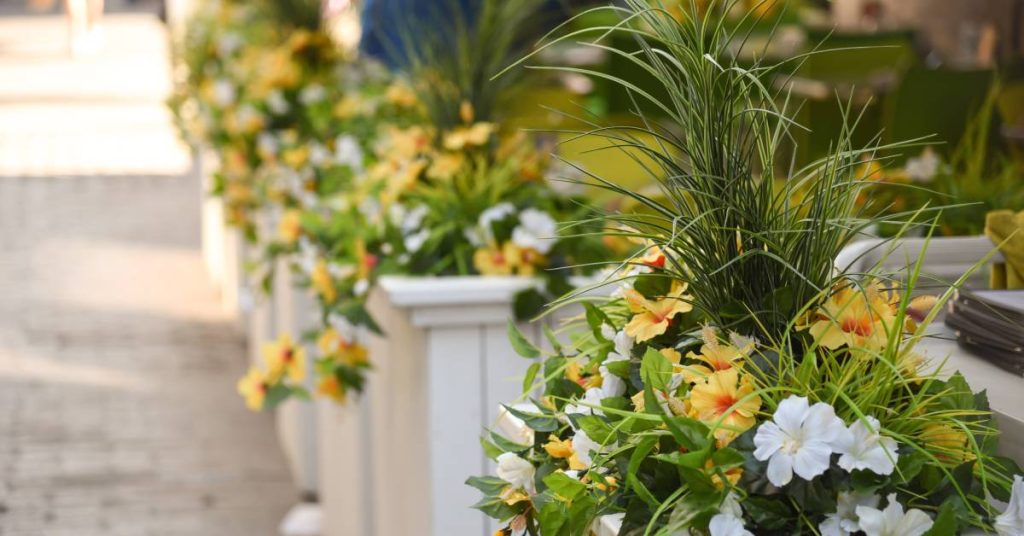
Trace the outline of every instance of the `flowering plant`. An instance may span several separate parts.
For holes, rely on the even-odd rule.
[[[501,534],[588,534],[603,515],[621,516],[620,534],[694,534],[724,536],[801,534],[882,536],[956,534],[970,526],[1021,535],[1019,466],[994,453],[998,432],[983,393],[973,393],[963,377],[927,367],[914,348],[946,297],[914,296],[917,268],[900,282],[875,274],[835,274],[834,256],[875,221],[858,211],[856,200],[865,184],[856,175],[860,157],[877,149],[855,150],[845,134],[833,154],[777,181],[761,176],[776,171],[775,151],[793,124],[782,101],[759,82],[772,66],[740,67],[729,52],[733,37],[714,18],[675,17],[640,0],[629,0],[620,25],[591,29],[598,35],[624,31],[639,37],[642,52],[627,56],[659,81],[669,98],[663,101],[621,79],[613,79],[663,111],[669,125],[647,121],[643,132],[661,143],[644,145],[634,138],[635,127],[597,129],[588,135],[605,136],[613,148],[640,151],[657,163],[651,174],[662,195],[653,197],[621,187],[612,179],[591,174],[589,179],[638,202],[644,211],[606,215],[622,234],[646,244],[645,251],[622,264],[610,281],[617,287],[610,297],[586,302],[584,316],[564,329],[568,342],[552,337],[553,350],[526,371],[524,403],[506,405],[503,428],[516,427],[515,440],[490,430],[481,442],[497,463],[496,475],[468,479],[484,495],[476,507],[506,524]],[[543,355],[511,326],[512,343],[525,357]],[[989,500],[1012,501],[1005,511]]]
[[[287,255],[300,283],[316,294],[323,324],[311,335],[320,350],[316,365],[318,392],[339,401],[363,388],[368,352],[357,342],[363,329],[383,335],[387,327],[378,325],[366,308],[367,295],[381,275],[465,275],[537,277],[539,285],[516,298],[516,316],[532,316],[545,302],[570,290],[569,276],[587,270],[569,268],[608,258],[600,239],[568,236],[555,221],[584,218],[588,211],[583,200],[558,194],[547,181],[548,159],[535,139],[506,130],[497,104],[505,93],[489,88],[489,70],[512,59],[520,24],[540,3],[535,0],[510,2],[484,1],[473,25],[457,13],[451,30],[417,42],[404,56],[409,66],[401,76],[405,82],[374,91],[372,81],[363,76],[358,90],[343,93],[333,106],[339,137],[323,158],[312,159],[319,137],[294,139],[302,153],[294,159],[282,143],[279,160],[285,169],[271,181],[271,198],[279,207],[276,237],[269,241],[263,265],[269,269],[275,256]],[[290,376],[272,374],[269,365],[252,370],[246,380],[266,391],[305,396],[305,389]],[[257,408],[268,409],[284,398],[265,396]],[[593,231],[592,225],[580,224],[579,229]],[[461,61],[441,61],[450,55]]]

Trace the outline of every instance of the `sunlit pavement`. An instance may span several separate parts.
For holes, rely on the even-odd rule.
[[[0,535],[76,535],[271,535],[295,496],[268,416],[249,414],[232,391],[244,362],[241,331],[224,313],[203,271],[199,251],[198,184],[161,104],[168,86],[167,53],[160,23],[149,15],[108,16],[105,51],[97,57],[75,62],[66,57],[63,20],[55,17],[0,17]]]

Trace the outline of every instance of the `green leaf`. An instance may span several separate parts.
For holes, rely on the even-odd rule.
[[[783,500],[750,495],[743,502],[743,509],[746,517],[752,521],[757,528],[768,530],[780,530],[788,527],[794,514],[790,508]]]
[[[551,346],[554,353],[558,354],[562,354],[562,344],[557,338],[554,332],[549,325],[545,324],[542,326],[542,330],[546,338]]]
[[[531,390],[534,382],[542,364],[538,361],[531,364],[528,368],[523,380],[522,387],[523,392],[527,392]]]
[[[703,469],[708,458],[709,453],[706,449],[697,451],[683,453],[683,452],[676,451],[655,455],[654,458],[680,467],[684,467],[694,469]]]
[[[959,528],[954,501],[948,500],[942,504],[933,525],[923,536],[957,536]]]
[[[535,317],[542,312],[550,300],[536,289],[531,288],[519,292],[514,296],[513,305],[514,319],[521,321],[528,320]]]
[[[705,450],[712,444],[708,438],[709,430],[706,425],[696,420],[687,417],[679,416],[663,416],[662,419],[668,428],[673,437],[679,445],[692,452]]]
[[[567,500],[572,500],[582,493],[586,491],[586,485],[579,481],[569,476],[562,471],[550,473],[542,481],[547,485],[549,490]]]
[[[519,355],[528,358],[536,358],[540,356],[540,352],[521,332],[516,325],[514,321],[510,320],[507,327],[508,336],[514,350]]]
[[[663,391],[667,389],[672,373],[672,364],[665,356],[652,348],[647,348],[642,360],[640,373],[646,387],[650,389],[654,389]]]
[[[540,414],[529,413],[521,411],[506,405],[502,406],[511,414],[521,419],[533,430],[539,432],[551,432],[557,430],[561,425],[557,418]]]
[[[628,379],[630,374],[630,369],[631,363],[627,360],[622,360],[618,361],[606,362],[604,364],[610,373],[624,379]]]
[[[609,444],[613,442],[613,430],[609,424],[601,417],[594,415],[585,415],[576,419],[577,426],[583,430],[590,439],[601,444]]]
[[[659,440],[654,436],[645,436],[639,443],[631,455],[626,476],[627,483],[639,497],[651,507],[656,509],[659,505],[659,501],[654,497],[646,486],[639,479],[638,474],[640,466],[657,444]]]

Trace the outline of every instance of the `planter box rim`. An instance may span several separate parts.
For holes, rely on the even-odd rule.
[[[512,276],[383,276],[379,282],[379,286],[395,306],[411,308],[451,305],[494,304],[505,304],[511,302],[517,292],[541,285],[540,279]]]

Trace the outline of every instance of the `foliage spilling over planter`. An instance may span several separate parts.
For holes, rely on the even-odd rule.
[[[468,482],[484,494],[477,507],[506,524],[501,534],[586,535],[601,515],[623,513],[622,534],[697,534],[719,536],[805,534],[928,535],[957,534],[971,527],[1023,534],[1024,487],[1017,464],[993,453],[999,436],[984,393],[974,393],[960,374],[945,374],[925,365],[913,348],[947,296],[912,298],[918,274],[914,269],[902,284],[875,274],[836,274],[832,264],[839,251],[876,223],[857,200],[867,186],[859,170],[883,147],[853,148],[845,135],[827,157],[798,170],[776,159],[794,124],[786,96],[761,84],[778,65],[739,66],[732,45],[742,40],[745,24],[726,26],[713,5],[706,13],[665,11],[640,0],[627,0],[618,25],[566,33],[546,44],[589,38],[594,46],[622,56],[656,80],[658,97],[628,80],[613,78],[662,118],[647,115],[643,127],[597,128],[586,134],[649,157],[654,196],[622,187],[614,177],[589,174],[587,181],[636,200],[639,212],[607,214],[607,227],[646,246],[644,252],[619,265],[608,299],[588,299],[585,317],[564,329],[566,340],[527,371],[524,398],[507,409],[512,418],[533,434],[523,445],[489,431],[481,443],[498,464],[496,476],[472,477]],[[603,45],[602,37],[616,33],[635,36],[641,46],[634,54]],[[511,328],[512,341],[525,357],[542,354]],[[657,144],[640,143],[638,133],[657,139]],[[729,13],[731,1],[716,6]]]
[[[309,334],[286,334],[266,348],[266,366],[253,368],[239,383],[239,390],[253,409],[269,409],[290,396],[309,397],[302,385],[311,367],[318,378],[318,393],[341,402],[362,389],[369,358],[357,339],[364,330],[387,334],[366,311],[365,299],[381,275],[509,275],[538,278],[538,287],[517,297],[515,313],[528,318],[550,300],[569,291],[568,277],[609,256],[603,241],[590,235],[594,224],[583,224],[569,233],[555,223],[589,218],[586,202],[552,188],[549,150],[536,139],[506,127],[502,111],[519,80],[490,83],[490,76],[520,55],[540,0],[486,1],[471,15],[455,9],[437,12],[433,31],[407,35],[393,46],[404,67],[394,74],[367,60],[348,59],[309,13],[227,1],[200,15],[186,46],[187,79],[177,108],[189,133],[213,148],[222,161],[212,194],[224,198],[231,223],[242,228],[263,253],[253,270],[269,292],[272,271],[283,261],[294,274],[296,283],[318,296],[322,325]],[[312,368],[300,343],[302,338],[315,342],[316,356]],[[277,14],[277,20],[261,21],[257,15]]]

